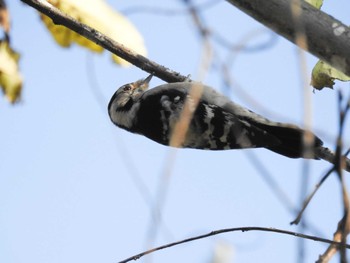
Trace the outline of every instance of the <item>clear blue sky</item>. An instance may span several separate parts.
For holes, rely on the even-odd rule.
[[[76,46],[64,50],[55,43],[41,22],[37,12],[19,1],[7,1],[12,18],[12,44],[21,54],[20,64],[24,82],[22,101],[13,107],[2,98],[0,104],[0,263],[116,262],[153,246],[162,244],[223,228],[250,226],[266,226],[298,231],[298,227],[288,225],[295,216],[269,186],[254,166],[247,154],[254,154],[264,165],[294,207],[299,208],[303,161],[281,157],[264,149],[256,150],[215,152],[191,150],[173,150],[155,143],[141,136],[130,134],[111,125],[106,109],[109,98],[119,86],[148,75],[135,67],[121,68],[113,64],[108,53],[97,55]],[[237,102],[278,121],[286,121],[301,125],[303,121],[303,102],[299,62],[296,47],[284,39],[275,36],[271,47],[257,52],[239,52],[230,73],[236,82],[233,90],[225,90],[218,65],[213,65],[204,82],[229,96]],[[230,262],[297,262],[297,242],[296,238],[261,232],[243,233],[231,233],[167,249],[140,260],[139,262],[187,262],[195,263],[210,262],[215,246],[222,241],[234,251]],[[129,18],[144,36],[150,59],[196,79],[200,63],[201,43],[192,20],[186,15],[163,15],[147,11],[129,12]],[[239,43],[252,31],[264,32],[249,41],[248,46],[256,46],[271,38],[271,32],[226,2],[222,1],[201,13],[207,24],[233,43]],[[335,176],[331,176],[312,201],[305,215],[309,226],[318,230],[323,237],[331,238],[342,212],[338,180]],[[324,139],[326,145],[332,147],[337,133],[336,92],[331,90],[311,93],[313,117],[313,130]],[[133,7],[145,6],[178,10],[185,9],[181,1],[152,0],[142,5],[139,1],[109,1],[115,9],[126,11]],[[350,25],[350,4],[348,0],[327,1],[322,9]],[[308,192],[331,165],[321,161],[310,161]],[[306,262],[315,261],[327,245],[305,240]],[[229,52],[214,41],[215,54],[223,61],[229,58]],[[153,207],[161,206],[162,223],[154,222]],[[245,99],[237,90],[238,85],[260,105]],[[308,76],[317,59],[307,54]],[[350,120],[347,121],[345,146],[350,147]],[[337,83],[336,88],[349,92],[349,84]],[[152,86],[162,83],[159,79],[153,79]]]

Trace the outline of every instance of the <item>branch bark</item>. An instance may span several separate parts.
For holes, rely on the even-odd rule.
[[[331,65],[349,76],[350,76],[350,28],[338,20],[329,15],[324,12],[317,9],[302,0],[271,0],[267,1],[257,0],[227,0],[227,1],[258,21],[297,45],[297,38],[300,28],[305,35],[307,43],[307,51]],[[300,8],[297,21],[292,12],[293,8]]]

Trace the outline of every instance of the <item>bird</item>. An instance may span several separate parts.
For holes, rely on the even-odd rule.
[[[149,89],[149,84],[153,76],[153,73],[147,77],[124,85],[117,89],[108,103],[108,113],[111,121],[117,126],[132,133],[143,135],[152,140],[163,145],[204,150],[223,150],[257,148],[265,148],[278,154],[291,158],[322,159],[331,163],[336,164],[336,156],[331,150],[323,146],[323,141],[314,134],[301,128],[296,125],[272,121],[234,102],[210,87],[199,82],[191,81],[168,83]],[[177,125],[187,104],[191,114],[183,140],[177,145],[171,145],[171,140]],[[313,140],[309,147],[309,151],[305,152],[304,134],[307,132],[312,135]],[[350,173],[350,160],[344,156],[343,168]],[[197,100],[191,91],[193,87],[199,88],[201,94]]]

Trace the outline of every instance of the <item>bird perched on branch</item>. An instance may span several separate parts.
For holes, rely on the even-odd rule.
[[[265,148],[287,157],[294,158],[323,159],[331,163],[335,164],[335,154],[327,148],[322,146],[323,142],[309,131],[313,139],[308,147],[309,151],[305,152],[303,140],[306,131],[295,125],[275,122],[269,120],[233,102],[210,87],[194,82],[184,82],[164,84],[148,90],[149,85],[152,75],[148,77],[122,86],[113,95],[108,105],[108,111],[111,121],[117,126],[133,133],[141,134],[161,144],[179,147],[209,150],[221,150],[255,148]],[[184,132],[184,136],[175,144],[173,139],[178,133]],[[344,169],[350,172],[350,160],[346,158]],[[188,118],[187,124],[176,129],[176,125]],[[192,87],[196,91],[191,93]]]

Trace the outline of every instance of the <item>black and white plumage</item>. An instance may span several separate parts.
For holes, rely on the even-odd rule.
[[[193,85],[200,85],[202,92],[198,105],[193,108],[193,114],[182,147],[209,150],[222,150],[252,148],[265,148],[290,158],[306,158],[303,151],[303,138],[304,130],[294,125],[275,122],[269,120],[231,101],[211,88],[202,84],[190,82],[171,83],[158,86],[149,90],[148,88],[152,75],[146,78],[120,87],[113,95],[108,105],[108,111],[111,121],[116,125],[128,131],[146,136],[152,140],[164,145],[169,145],[173,130],[180,117],[185,101],[191,106],[191,97],[189,91]],[[307,158],[323,159],[334,164],[334,154],[327,148],[323,147],[323,142],[314,134],[314,144],[312,148],[312,155]],[[347,158],[345,170],[350,171],[350,160]]]

